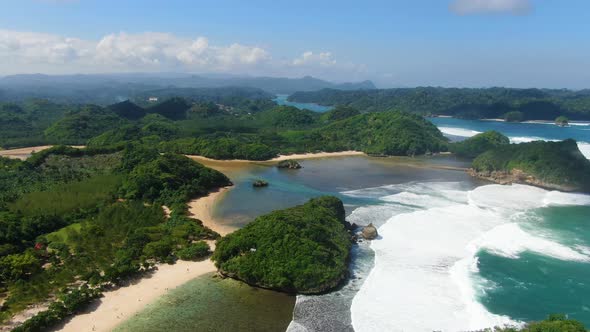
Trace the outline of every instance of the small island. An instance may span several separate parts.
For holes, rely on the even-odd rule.
[[[289,160],[285,160],[281,161],[277,164],[277,168],[282,169],[298,169],[302,168],[298,161],[290,159]]]
[[[463,157],[474,158],[487,151],[494,148],[510,144],[509,138],[502,134],[496,131],[488,131],[476,135],[463,141],[452,143],[449,144],[449,151]]]
[[[342,201],[334,197],[327,196],[313,199],[302,205],[287,209],[275,211],[257,218],[242,229],[238,230],[219,240],[212,258],[221,275],[243,281],[254,286],[296,294],[316,294],[326,292],[338,286],[348,273],[348,264],[352,242],[351,237],[346,228],[345,213]]]
[[[503,145],[480,154],[472,163],[471,175],[502,184],[519,183],[531,185],[553,190],[568,191],[590,192],[590,160],[586,159],[579,149],[575,140],[569,139],[559,142],[552,142],[538,141],[526,143]]]
[[[555,119],[555,123],[557,126],[564,127],[569,126],[569,119],[566,117],[564,116],[560,116]]]
[[[258,188],[266,187],[270,184],[266,181],[261,179],[256,179],[252,184],[253,187]]]

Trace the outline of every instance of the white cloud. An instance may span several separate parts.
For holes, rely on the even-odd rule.
[[[332,53],[327,51],[318,52],[308,51],[295,58],[288,57],[275,59],[265,47],[235,43],[218,46],[205,37],[187,38],[168,33],[155,32],[131,33],[120,32],[106,35],[96,40],[73,38],[52,34],[6,30],[0,29],[0,75],[38,72],[52,74],[91,73],[180,71],[210,73],[222,73],[298,77],[309,75],[338,80],[365,79],[367,70],[365,66],[345,61],[337,61]]]
[[[75,38],[66,38],[54,35],[28,32],[19,32],[7,30],[0,30],[0,58],[5,57],[16,58],[27,64],[39,62],[45,62],[49,64],[55,64],[71,62],[87,55],[92,47],[91,43]]]
[[[533,9],[530,0],[454,0],[449,7],[451,11],[459,15],[480,14],[486,14],[490,13],[495,14],[499,14],[506,13],[514,15],[523,15],[528,13]]]
[[[152,32],[137,34],[120,33],[107,35],[97,41],[69,38],[50,34],[4,30],[0,30],[0,60],[10,60],[12,65],[19,64],[23,66],[32,65],[36,67],[63,65],[64,69],[84,71],[123,70],[127,71],[140,70],[173,70],[177,69],[223,71],[249,66],[255,66],[271,60],[269,53],[260,47],[244,45],[235,43],[228,46],[211,46],[207,38],[201,37],[194,39],[178,37],[172,34]]]
[[[334,60],[332,54],[329,52],[325,52],[315,53],[315,54],[311,51],[305,51],[300,57],[293,59],[292,65],[296,66],[313,65],[328,66],[332,66],[337,64],[336,60]]]

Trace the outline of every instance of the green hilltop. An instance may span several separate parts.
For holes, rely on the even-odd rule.
[[[283,210],[276,211],[259,217],[241,229],[234,232],[219,240],[212,258],[222,274],[259,287],[278,290],[290,293],[311,294],[326,292],[334,288],[347,276],[349,255],[352,244],[351,238],[345,227],[345,214],[342,202],[338,198],[326,196],[310,200],[306,204]]]

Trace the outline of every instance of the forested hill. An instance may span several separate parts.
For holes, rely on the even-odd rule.
[[[523,120],[553,120],[562,115],[575,120],[590,120],[590,90],[573,91],[568,90],[494,88],[477,89],[466,88],[417,87],[417,88],[378,89],[370,90],[345,91],[330,89],[308,92],[297,92],[289,97],[290,101],[307,103],[311,102],[326,105],[348,105],[358,109],[362,112],[371,112],[389,110],[393,109],[426,115],[446,115],[464,118],[476,119],[481,118],[503,118],[506,113],[513,112],[522,112]]]
[[[71,76],[19,75],[0,78],[0,102],[21,102],[33,99],[42,99],[57,103],[78,104],[91,104],[107,105],[129,99],[136,102],[147,101],[149,97],[168,98],[176,96],[203,101],[217,101],[228,98],[272,99],[275,95],[255,87],[222,86],[206,87],[181,86],[175,85],[173,80],[167,83],[147,80],[143,82],[139,80],[131,82],[116,79],[100,78],[81,76]]]
[[[195,101],[178,97],[174,97],[143,106],[127,101],[105,107],[95,105],[67,106],[40,101],[22,104],[0,104],[0,147],[7,148],[53,144],[86,145],[94,147],[120,146],[130,142],[136,142],[157,148],[162,152],[201,155],[216,159],[236,159],[267,160],[281,154],[325,151],[329,152],[355,150],[378,155],[417,155],[446,150],[446,139],[434,125],[419,115],[396,111],[360,114],[356,109],[339,107],[323,114],[288,106],[278,106],[274,103],[263,99],[258,100],[229,98],[222,104]]]

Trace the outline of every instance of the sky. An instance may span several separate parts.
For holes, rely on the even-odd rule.
[[[0,76],[23,73],[61,74],[135,72],[184,72],[204,74],[298,77],[308,75],[338,82],[370,79],[381,87],[441,86],[458,87],[483,87],[496,86],[582,89],[590,87],[590,0],[370,0],[357,1],[339,0],[214,0],[0,0]]]

